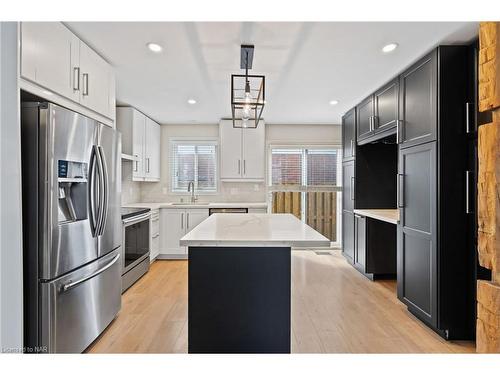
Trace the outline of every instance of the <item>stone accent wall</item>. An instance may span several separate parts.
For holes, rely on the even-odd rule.
[[[479,157],[478,193],[478,247],[479,261],[482,266],[492,270],[492,280],[478,280],[477,287],[477,317],[476,348],[479,353],[500,353],[500,107],[500,22],[482,22],[480,26],[479,79],[479,108],[480,112],[492,111],[492,122],[479,127],[478,153]]]

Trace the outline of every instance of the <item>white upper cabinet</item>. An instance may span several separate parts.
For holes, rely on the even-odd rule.
[[[110,119],[115,119],[115,79],[113,69],[109,64],[68,29],[61,22],[22,22],[21,27],[21,77],[34,83],[38,86],[56,93]]]
[[[265,178],[265,125],[263,120],[260,121],[256,129],[249,129],[233,128],[232,124],[232,120],[221,120],[219,126],[221,169],[221,181],[263,181]]]
[[[78,85],[79,75],[78,69],[79,63],[80,40],[63,25],[57,22],[23,22],[21,30],[21,46],[22,50],[21,61],[21,76],[36,83],[41,86],[73,100],[79,101],[80,95],[77,85]]]
[[[242,175],[244,179],[264,180],[265,176],[265,129],[263,121],[259,121],[258,127],[255,129],[242,129],[242,158],[243,162],[242,169]]]
[[[131,107],[118,107],[116,110],[116,127],[122,134],[122,151],[123,153],[134,157],[133,164],[133,173],[132,177],[133,181],[149,181],[154,182],[160,180],[160,167],[161,163],[160,154],[160,125],[147,117],[136,109]]]
[[[233,128],[231,121],[224,120],[220,122],[219,132],[220,142],[220,157],[221,171],[220,176],[221,180],[234,179],[241,179],[241,174],[242,163],[241,158],[241,151],[242,147],[241,142],[242,133],[241,129]]]
[[[80,103],[85,106],[94,110],[108,117],[111,117],[110,96],[110,83],[112,72],[108,63],[89,47],[81,41],[80,48]]]
[[[147,117],[146,116],[145,129],[145,178],[149,181],[159,181],[160,177],[160,146],[161,130],[160,125],[155,122]]]

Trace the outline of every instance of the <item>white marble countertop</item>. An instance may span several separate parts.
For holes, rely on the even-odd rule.
[[[161,208],[267,208],[267,202],[220,202],[200,203],[192,204],[188,203],[174,204],[179,202],[155,202],[151,203],[143,202],[136,203],[129,203],[121,205],[124,207],[142,207],[149,208],[153,210]]]
[[[301,221],[291,214],[214,214],[205,220],[183,237],[180,241],[181,246],[260,247],[329,247],[331,241]]]
[[[368,217],[379,220],[394,224],[398,224],[400,216],[399,213],[399,209],[354,209],[354,213],[363,216]]]

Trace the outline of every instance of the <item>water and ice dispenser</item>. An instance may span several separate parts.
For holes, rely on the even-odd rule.
[[[88,187],[88,167],[87,163],[64,160],[59,160],[58,163],[58,213],[58,220],[59,224],[65,224],[81,220],[86,220],[88,216],[87,211]]]

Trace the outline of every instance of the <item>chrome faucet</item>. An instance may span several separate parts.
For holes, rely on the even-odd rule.
[[[190,181],[188,185],[188,192],[191,192],[191,203],[195,203],[196,202],[198,198],[196,197],[195,196],[195,186],[193,181]]]

